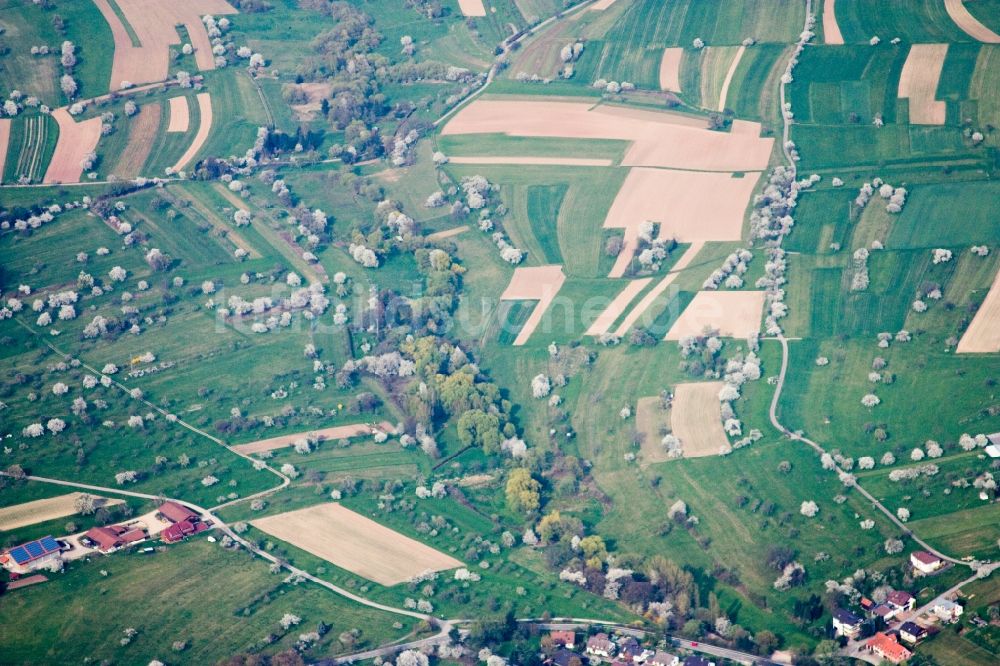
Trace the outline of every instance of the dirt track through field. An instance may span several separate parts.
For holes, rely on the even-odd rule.
[[[475,17],[481,17],[486,16],[486,12],[484,4],[484,0],[458,0],[459,6],[461,11],[464,16]]]
[[[835,13],[835,4],[836,0],[824,0],[822,17],[822,21],[824,36],[824,43],[830,45],[843,45],[844,41]]]
[[[252,442],[231,447],[235,451],[242,454],[249,454],[260,453],[288,447],[293,445],[296,440],[312,435],[323,441],[333,441],[362,436],[369,436],[380,430],[387,433],[394,431],[394,425],[384,421],[378,424],[363,423],[332,427],[285,435]]]
[[[8,531],[35,524],[76,514],[75,502],[83,493],[74,492],[67,494],[33,501],[0,508],[0,531]],[[122,504],[123,500],[117,499],[97,498],[94,504],[98,507],[107,507]]]
[[[214,56],[211,51],[212,46],[201,17],[207,14],[217,15],[237,13],[235,9],[224,0],[172,0],[168,3],[157,0],[116,0],[121,13],[139,40],[140,46],[134,46],[125,25],[107,0],[93,0],[111,29],[115,47],[109,86],[112,91],[121,89],[123,82],[138,84],[165,80],[169,76],[170,47],[180,45],[181,40],[175,26],[183,24],[188,34],[198,69],[210,70],[215,68]]]
[[[398,585],[426,571],[442,571],[462,566],[462,562],[442,552],[397,532],[337,503],[327,503],[259,519],[251,522],[254,527],[353,573],[386,586]]]
[[[671,431],[679,439],[686,458],[701,457],[718,455],[723,448],[730,446],[721,421],[721,404],[717,396],[725,383],[722,382],[695,382],[678,384],[675,388],[671,412]]]
[[[169,98],[169,122],[166,132],[187,132],[189,128],[190,116],[188,100],[185,95]]]
[[[537,300],[538,302],[520,330],[513,343],[514,347],[524,345],[528,340],[541,321],[547,309],[565,281],[565,276],[560,265],[551,265],[535,267],[522,267],[516,268],[509,284],[501,296],[501,300]]]
[[[972,15],[964,5],[962,0],[944,0],[946,11],[957,26],[972,38],[985,43],[1000,43],[1000,36],[988,28]]]
[[[456,236],[469,230],[469,226],[461,226],[432,233],[426,237],[430,240],[440,240]]]
[[[764,291],[699,291],[667,333],[665,340],[678,340],[683,337],[701,335],[706,328],[718,330],[720,336],[742,339],[759,331],[764,308],[765,296]]]
[[[725,110],[727,101],[728,91],[735,73],[746,50],[746,46],[740,46],[737,50],[733,59],[728,69],[722,86],[717,110],[721,112]]]
[[[515,136],[626,140],[632,142],[622,162],[623,166],[644,166],[709,171],[761,171],[767,167],[774,138],[760,138],[760,123],[742,123],[739,131],[717,132],[707,129],[704,119],[676,113],[641,110],[587,102],[549,100],[495,99],[477,99],[461,110],[444,126],[443,135],[503,133]]]
[[[658,238],[663,240],[672,238],[681,243],[700,241],[737,241],[741,238],[745,212],[752,196],[758,179],[755,174],[747,174],[739,179],[728,173],[686,171],[645,168],[632,168],[608,211],[603,227],[624,229],[624,245],[609,274],[611,278],[622,277],[632,262],[639,245],[639,229],[645,221],[659,222]]]
[[[210,95],[207,92],[197,93],[197,98],[200,117],[198,130],[190,145],[185,152],[173,167],[174,171],[179,171],[184,169],[197,155],[199,151],[207,140],[212,126],[213,114]]]
[[[159,103],[151,103],[142,105],[139,111],[130,121],[128,142],[113,170],[114,175],[124,178],[133,178],[140,175],[142,169],[150,153],[160,125],[161,115],[161,107]]]
[[[703,248],[705,242],[697,241],[692,243],[670,269],[669,273],[652,289],[645,295],[626,317],[623,322],[615,331],[615,336],[622,337],[635,324],[639,321],[660,295],[663,294],[679,273],[685,269]]]
[[[614,165],[612,159],[589,158],[514,156],[465,156],[463,157],[450,157],[449,162],[453,164],[476,165],[541,165],[564,166],[587,166],[606,167]]]
[[[680,74],[681,63],[683,56],[683,48],[679,47],[669,47],[664,49],[659,70],[659,82],[661,90],[681,93]]]
[[[948,44],[915,44],[911,46],[901,72],[898,89],[898,97],[909,99],[909,120],[910,124],[943,125],[946,119],[946,103],[935,99],[937,89],[944,62],[948,49]]]
[[[11,125],[11,120],[7,119],[0,119],[0,183],[3,183],[3,176],[9,144]]]
[[[585,335],[598,336],[605,334],[624,312],[628,306],[641,291],[651,282],[653,278],[643,278],[636,280],[631,280],[609,305],[594,321],[588,329]]]
[[[602,11],[607,9],[617,1],[615,0],[598,0],[592,4],[590,8],[591,11]]]
[[[998,271],[987,295],[970,324],[962,336],[956,349],[956,353],[992,353],[1000,351],[1000,271]]]
[[[59,127],[59,133],[56,146],[44,178],[44,183],[79,183],[83,172],[82,162],[87,154],[95,151],[101,135],[102,120],[99,116],[79,122],[74,121],[65,106],[52,111],[51,115]]]

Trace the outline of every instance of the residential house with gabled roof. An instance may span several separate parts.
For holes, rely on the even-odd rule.
[[[913,610],[915,603],[915,598],[907,592],[894,590],[887,595],[886,602],[888,605],[898,611],[908,611]]]
[[[111,525],[109,526],[98,526],[90,529],[84,535],[84,539],[92,544],[99,550],[106,553],[113,552],[121,548],[145,539],[149,536],[144,529],[122,525]]]
[[[649,666],[678,666],[680,662],[679,657],[669,653],[661,651],[657,651],[646,663]]]
[[[607,658],[613,657],[616,653],[616,644],[609,638],[608,634],[602,632],[588,638],[586,645],[586,653],[596,656]]]
[[[550,632],[550,637],[553,643],[558,646],[564,647],[570,650],[574,649],[575,645],[575,632],[571,630],[554,630]]]
[[[833,611],[832,623],[836,636],[845,636],[849,638],[856,638],[860,635],[862,627],[862,619],[858,617],[850,611],[838,608]]]
[[[899,634],[901,639],[911,644],[915,644],[927,636],[927,630],[911,621],[906,621],[899,628]]]
[[[586,657],[566,648],[561,648],[544,662],[548,666],[583,666],[588,663]]]
[[[915,571],[924,574],[929,574],[934,572],[941,568],[943,561],[938,557],[926,551],[919,550],[910,554],[910,561]]]
[[[908,659],[912,656],[912,652],[898,642],[895,636],[890,635],[883,632],[878,632],[871,638],[865,644],[867,650],[875,655],[892,663],[898,664]]]
[[[686,658],[683,662],[683,666],[715,666],[715,662],[713,662],[706,658],[699,655],[694,655]]]
[[[186,520],[193,521],[200,518],[199,514],[185,506],[176,502],[170,501],[166,501],[158,507],[157,511],[163,518],[172,523],[178,523]]]

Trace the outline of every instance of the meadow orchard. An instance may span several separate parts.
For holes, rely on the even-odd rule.
[[[998,549],[1000,233],[996,213],[1000,110],[1000,10],[984,0],[869,2],[858,0],[365,0],[176,0],[49,0],[9,3],[0,13],[0,642],[4,663],[293,664],[366,662],[399,666],[632,664],[900,662],[973,666],[997,663]]]

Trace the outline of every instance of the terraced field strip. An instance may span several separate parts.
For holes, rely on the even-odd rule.
[[[836,0],[824,0],[822,16],[822,21],[824,36],[824,42],[829,45],[844,45],[844,40],[837,21],[835,11],[835,6]]]
[[[130,120],[128,141],[113,170],[114,175],[124,178],[133,178],[139,175],[149,156],[160,125],[161,117],[161,107],[159,103],[152,103],[141,106],[139,112]]]
[[[679,273],[687,267],[704,246],[704,241],[696,241],[691,243],[684,253],[673,266],[668,274],[652,289],[645,295],[626,317],[615,331],[616,336],[621,337],[643,316],[661,294],[663,294]]]
[[[377,424],[365,423],[338,426],[285,435],[233,446],[232,450],[242,454],[251,454],[265,452],[292,446],[296,440],[315,435],[320,441],[332,441],[362,436],[372,435],[378,431],[390,433],[395,430],[394,426],[386,421]]]
[[[7,119],[0,119],[0,183],[3,183],[3,176],[9,144],[11,127],[11,120]]]
[[[190,117],[187,97],[183,95],[169,98],[169,123],[166,132],[188,132]]]
[[[998,271],[988,293],[969,326],[962,336],[956,349],[956,353],[992,353],[1000,351],[1000,271]]]
[[[0,531],[8,531],[35,524],[76,514],[77,510],[75,504],[78,498],[85,493],[74,492],[67,494],[4,507],[0,507]],[[96,498],[95,506],[100,508],[122,504],[124,500],[118,499]]]
[[[679,93],[681,91],[680,74],[681,65],[684,49],[680,47],[669,47],[664,49],[659,70],[659,82],[661,90]]]
[[[717,109],[720,113],[726,109],[726,105],[729,87],[747,47],[740,46],[737,50],[729,67],[722,85]]]
[[[911,46],[901,72],[898,89],[898,97],[909,99],[909,120],[910,124],[944,125],[946,118],[946,103],[935,99],[941,74],[949,44],[915,44]]]
[[[671,410],[671,430],[680,441],[685,457],[701,457],[719,454],[730,445],[721,421],[721,404],[718,397],[720,390],[724,387],[724,382],[691,382],[676,385]]]
[[[200,150],[207,140],[212,127],[213,115],[210,93],[203,92],[197,94],[197,98],[199,113],[199,126],[196,134],[191,143],[185,152],[173,167],[173,171],[181,171],[195,158]]]
[[[32,116],[25,121],[17,161],[15,165],[15,178],[26,177],[34,182],[40,174],[41,167],[47,135],[47,125],[43,116]]]
[[[513,346],[520,346],[526,343],[542,319],[546,311],[565,281],[565,276],[560,265],[516,268],[509,284],[501,296],[501,300],[526,301],[534,300],[538,302],[513,342]]]
[[[958,27],[972,38],[985,43],[992,43],[996,44],[1000,43],[1000,36],[991,30],[972,15],[964,5],[962,0],[944,0],[946,10],[948,14]]]
[[[628,306],[652,280],[652,278],[644,278],[635,280],[631,280],[602,313],[598,316],[587,330],[585,335],[598,336],[605,334],[624,312]]]
[[[101,136],[102,119],[98,116],[77,123],[64,106],[53,111],[51,115],[58,125],[59,134],[55,149],[45,173],[44,183],[74,183],[80,181],[83,171],[83,163],[85,156],[95,151]]]
[[[328,503],[266,517],[250,522],[253,526],[272,536],[285,541],[341,568],[385,586],[397,585],[427,571],[442,571],[463,566],[461,561],[382,525],[337,503]]]
[[[675,341],[685,337],[701,335],[705,330],[717,330],[720,336],[742,339],[759,331],[764,308],[765,296],[764,291],[699,291],[667,333],[665,340]]]

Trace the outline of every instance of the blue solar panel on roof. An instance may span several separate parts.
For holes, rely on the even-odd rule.
[[[24,563],[31,559],[27,551],[23,547],[19,546],[10,551],[11,556],[20,564]]]
[[[27,543],[24,547],[32,557],[37,557],[43,554],[43,550],[40,544],[36,541]]]
[[[58,551],[60,548],[58,543],[52,536],[47,536],[40,539],[40,543],[43,549],[47,552],[51,552]]]

